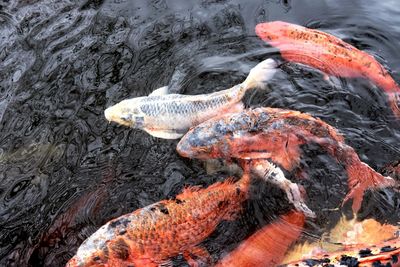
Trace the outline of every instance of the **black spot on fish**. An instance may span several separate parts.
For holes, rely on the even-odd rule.
[[[236,194],[239,196],[241,192],[241,189],[238,187],[236,187]]]
[[[163,213],[167,215],[169,214],[169,210],[168,209],[165,205],[161,204],[159,204],[159,210]]]
[[[218,206],[219,209],[221,209],[226,206],[227,206],[229,202],[227,201],[219,201]]]
[[[340,260],[340,264],[343,265],[350,267],[358,267],[359,263],[357,258],[345,255],[342,255],[341,259]]]
[[[390,267],[393,266],[389,263],[385,264],[382,264],[379,260],[372,263],[372,265],[374,267]]]
[[[398,261],[398,255],[392,255],[392,261],[393,263],[397,263]]]
[[[120,259],[125,260],[129,257],[129,251],[127,243],[122,239],[118,239],[116,242],[111,244],[110,248],[112,249],[113,253],[116,257]]]
[[[114,221],[110,223],[108,228],[114,229],[115,228],[121,225],[122,225],[126,228],[131,222],[128,218],[121,218],[119,219]]]
[[[396,250],[397,249],[390,246],[385,246],[383,247],[382,247],[380,251],[383,252],[388,252]]]
[[[101,258],[99,256],[95,256],[94,258],[93,256],[93,261],[97,263],[101,263]]]
[[[312,259],[307,259],[303,261],[307,264],[307,266],[313,267],[311,266],[319,265],[321,263],[320,260]]]
[[[123,235],[127,232],[126,229],[122,228],[124,229],[120,229],[119,231],[119,235]]]
[[[181,204],[185,201],[183,201],[179,199],[174,199],[175,203],[177,204]]]
[[[374,256],[373,255],[371,250],[367,248],[367,249],[360,250],[359,253],[360,257]]]

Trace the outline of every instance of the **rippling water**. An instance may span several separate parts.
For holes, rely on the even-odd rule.
[[[373,55],[390,71],[395,80],[400,83],[400,8],[398,1],[352,1],[270,0],[230,1],[146,0],[80,1],[55,0],[21,1],[0,1],[0,266],[62,266],[74,253],[82,241],[108,220],[141,207],[175,195],[187,184],[208,185],[225,176],[206,174],[201,163],[180,158],[175,151],[176,141],[156,139],[143,132],[107,123],[103,116],[104,109],[125,98],[146,95],[156,88],[169,84],[175,92],[189,94],[206,93],[230,87],[242,81],[252,66],[268,56],[279,58],[279,53],[256,37],[253,29],[259,21],[284,20],[329,32]],[[393,120],[384,95],[372,85],[361,79],[333,79],[325,81],[322,74],[305,66],[285,64],[272,82],[270,93],[259,92],[247,98],[247,104],[289,108],[309,112],[338,128],[359,154],[361,159],[377,169],[400,158],[400,128]],[[339,205],[347,189],[343,169],[316,149],[310,147],[310,157],[305,162],[312,182],[305,184],[312,208],[318,211],[318,219],[307,227],[309,236],[317,237],[337,222],[340,212],[331,210]],[[240,220],[224,223],[205,244],[215,259],[232,249],[252,231],[288,209],[282,193],[272,188],[249,202],[248,207]],[[399,223],[400,207],[399,194],[388,189],[369,194],[359,217]]]

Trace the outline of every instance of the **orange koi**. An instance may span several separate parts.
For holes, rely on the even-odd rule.
[[[70,267],[77,266],[133,266],[168,266],[171,258],[182,253],[189,264],[195,265],[196,261],[190,256],[192,255],[208,264],[210,263],[210,257],[205,249],[197,245],[208,237],[222,220],[233,220],[241,211],[243,202],[247,199],[250,178],[246,175],[236,182],[231,179],[214,184],[204,189],[192,187],[186,189],[174,199],[161,201],[112,220],[101,227],[80,246],[75,256],[66,265]]]
[[[378,61],[372,56],[367,53],[362,51],[334,36],[324,32],[281,21],[274,21],[256,25],[255,32],[262,39],[280,50],[282,57],[286,60],[311,66],[322,71],[327,74],[347,78],[355,78],[360,77],[368,79],[386,92],[390,107],[396,117],[400,118],[400,87]]]
[[[321,120],[304,113],[276,108],[256,108],[237,113],[232,113],[219,117],[211,119],[191,129],[180,141],[177,146],[177,150],[180,155],[185,157],[202,159],[217,158],[229,159],[234,158],[247,160],[262,159],[269,159],[290,172],[299,165],[301,157],[301,145],[308,143],[316,143],[330,155],[346,168],[348,179],[349,191],[343,202],[353,199],[352,208],[355,213],[360,209],[365,189],[379,188],[398,185],[393,178],[383,176],[361,161],[354,149],[344,143],[344,139],[334,128]],[[291,194],[290,190],[286,192]]]
[[[293,211],[280,217],[279,219],[272,223],[263,227],[244,241],[233,251],[222,259],[215,267],[229,267],[233,266],[250,267],[257,266],[262,267],[275,266],[281,262],[286,251],[299,237],[301,233],[305,222],[305,218],[304,214],[296,211]]]

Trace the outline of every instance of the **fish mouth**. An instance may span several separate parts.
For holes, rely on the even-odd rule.
[[[104,115],[106,119],[109,123],[112,121],[112,116],[113,118],[112,113],[112,107],[107,108],[104,112]]]

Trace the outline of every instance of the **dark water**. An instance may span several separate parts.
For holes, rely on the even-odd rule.
[[[207,175],[201,163],[180,158],[175,151],[176,142],[154,138],[143,132],[109,124],[104,119],[103,112],[105,108],[125,98],[146,95],[156,88],[169,84],[176,92],[188,94],[205,93],[227,88],[242,81],[252,66],[270,56],[279,58],[279,53],[255,36],[254,26],[261,21],[282,20],[320,29],[335,35],[375,56],[400,83],[400,4],[396,1],[336,1],[287,0],[255,1],[120,0],[108,1],[20,1],[0,1],[0,266],[62,266],[74,253],[82,241],[108,220],[141,207],[175,195],[187,184],[207,185],[225,177],[221,175]],[[286,64],[272,81],[270,93],[260,92],[247,98],[247,104],[289,108],[308,112],[337,127],[359,154],[362,160],[377,169],[400,158],[400,129],[393,120],[384,96],[376,87],[361,79],[346,80],[334,78],[328,83],[320,73],[304,66]],[[308,234],[317,237],[336,222],[341,213],[328,210],[339,205],[347,189],[343,169],[317,149],[310,147],[310,159],[306,162],[312,182],[305,184],[312,208],[318,211],[318,219],[308,226]],[[236,222],[224,223],[206,244],[214,259],[233,248],[252,231],[288,209],[282,194],[271,189],[273,193],[263,192],[251,202],[242,218]],[[360,217],[395,223],[399,222],[400,204],[399,195],[389,189],[367,194]]]

